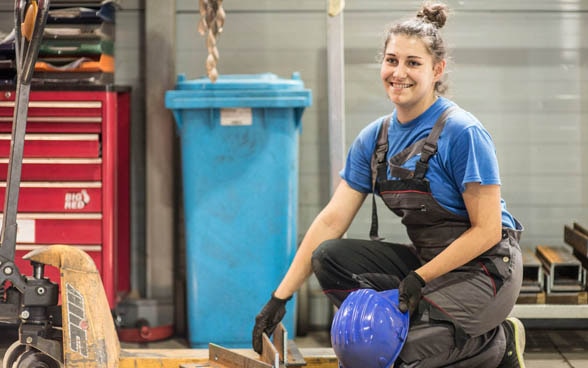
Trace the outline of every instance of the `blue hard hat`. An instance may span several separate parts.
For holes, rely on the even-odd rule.
[[[343,302],[334,317],[331,328],[331,342],[341,368],[387,368],[392,367],[402,348],[407,337],[409,326],[409,314],[400,312],[398,308],[398,290],[394,289],[378,292],[372,289],[359,289],[349,294]]]

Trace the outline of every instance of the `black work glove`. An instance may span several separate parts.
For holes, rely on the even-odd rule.
[[[419,303],[422,297],[422,289],[425,285],[425,282],[416,272],[412,271],[401,281],[399,288],[399,303],[398,307],[400,311],[404,313],[404,312],[408,311],[411,316],[415,310]]]
[[[265,332],[269,338],[286,313],[285,305],[287,301],[289,301],[292,297],[285,299],[276,298],[273,292],[270,299],[256,317],[252,335],[252,344],[253,348],[257,353],[262,354],[262,349],[263,333]]]

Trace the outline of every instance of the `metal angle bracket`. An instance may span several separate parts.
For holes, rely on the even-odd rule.
[[[306,362],[303,357],[300,351],[296,345],[293,340],[288,340],[288,333],[283,324],[279,323],[273,335],[273,344],[276,348],[278,352],[281,366],[286,367],[301,367],[306,365]]]
[[[282,323],[280,323],[275,330],[273,344],[268,335],[264,333],[262,337],[263,349],[259,359],[244,355],[216,344],[209,343],[209,363],[193,363],[180,365],[180,368],[196,368],[200,367],[221,368],[274,368],[301,367],[307,365],[293,341],[287,341],[287,332]]]

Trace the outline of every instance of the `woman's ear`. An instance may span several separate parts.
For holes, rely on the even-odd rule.
[[[434,71],[434,77],[435,81],[437,81],[443,76],[446,65],[446,60],[442,60],[440,61],[434,65],[433,69]]]

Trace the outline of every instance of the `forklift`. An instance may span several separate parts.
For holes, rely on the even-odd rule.
[[[5,199],[0,236],[0,322],[18,328],[18,339],[7,350],[2,360],[2,368],[129,368],[133,367],[184,368],[208,367],[245,368],[315,367],[336,368],[338,364],[332,350],[312,349],[314,355],[304,357],[288,336],[284,326],[280,324],[273,334],[273,339],[263,334],[263,352],[260,356],[251,349],[229,349],[210,343],[207,349],[121,349],[114,320],[98,270],[91,257],[81,249],[65,245],[54,245],[33,250],[22,258],[31,262],[33,271],[31,276],[21,274],[15,263],[18,203],[31,82],[49,10],[49,0],[15,0],[15,45],[17,70],[16,91]],[[60,285],[44,277],[45,265],[59,268]]]

